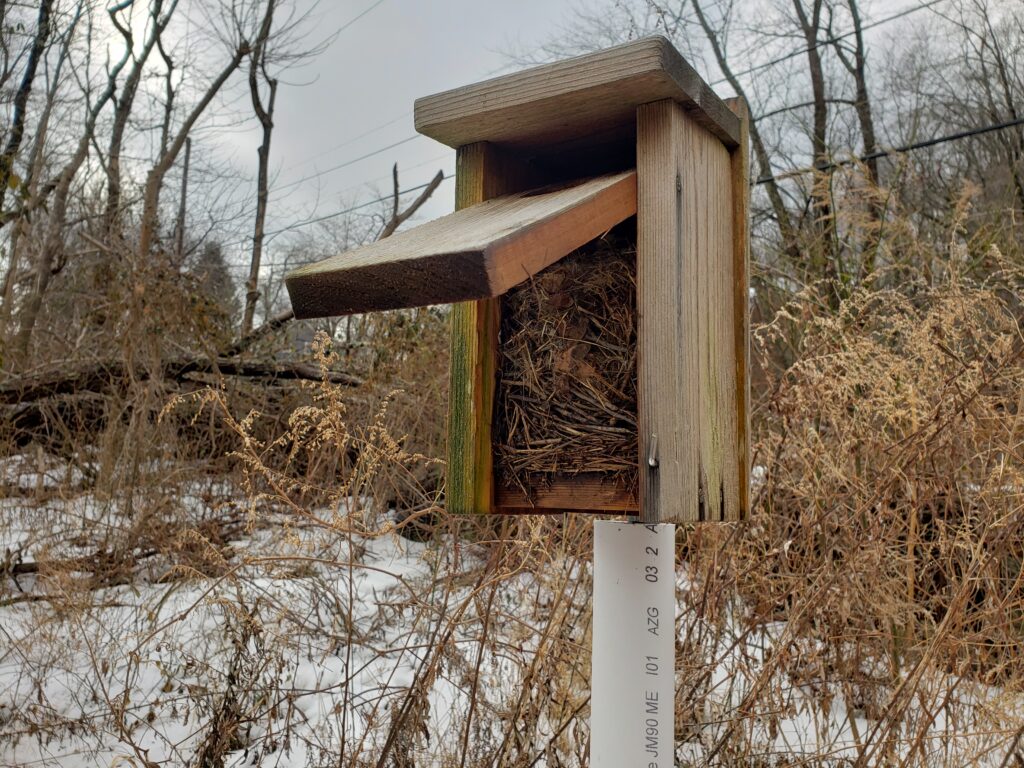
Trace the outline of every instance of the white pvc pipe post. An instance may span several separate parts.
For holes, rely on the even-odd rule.
[[[590,768],[671,768],[674,764],[674,667],[675,637],[674,525],[595,521]]]

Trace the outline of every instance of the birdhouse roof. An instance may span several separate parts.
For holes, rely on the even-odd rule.
[[[740,122],[665,37],[653,36],[595,52],[518,72],[418,99],[415,106],[415,126],[422,133],[453,148],[484,141],[521,150],[564,151],[567,145],[606,144],[615,138],[635,138],[636,109],[639,105],[670,98],[684,106],[694,118],[731,149],[739,143]]]

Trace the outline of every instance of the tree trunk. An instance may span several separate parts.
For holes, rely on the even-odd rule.
[[[39,176],[44,158],[49,126],[53,110],[56,103],[63,67],[68,57],[70,41],[79,19],[76,14],[67,30],[52,76],[43,110],[40,116],[24,183],[29,196],[37,195]],[[8,327],[13,314],[14,292],[21,255],[19,248],[22,238],[27,233],[28,222],[22,217],[17,217],[10,236],[9,247],[9,258],[0,294],[0,339],[6,339]]]
[[[138,249],[137,252],[141,260],[147,258],[153,246],[157,225],[159,197],[164,177],[175,161],[196,122],[229,78],[236,70],[249,51],[248,45],[243,42],[237,47],[229,61],[209,86],[200,100],[191,111],[163,154],[148,172],[143,193]]]
[[[150,15],[152,26],[138,57],[134,61],[126,79],[119,98],[115,100],[114,116],[107,156],[107,193],[104,215],[104,228],[109,234],[115,228],[121,212],[121,157],[125,132],[147,61],[154,47],[160,39],[176,8],[177,0],[173,0],[166,14],[160,18],[164,0],[153,0]],[[109,11],[110,17],[124,38],[126,46],[131,49],[133,45],[131,30],[118,23],[115,11]]]
[[[773,176],[770,156],[757,125],[757,121],[752,118],[749,125],[751,141],[758,164],[758,176],[762,179],[778,226],[784,251],[794,260],[799,257],[796,233],[791,217],[785,206],[780,189]],[[734,74],[718,34],[710,25],[700,5],[699,0],[692,0],[693,7],[703,30],[715,54],[716,60],[726,79],[737,95],[749,104],[745,91]]]
[[[33,283],[19,317],[19,329],[12,345],[11,363],[14,368],[23,367],[26,362],[32,334],[42,306],[43,296],[49,284],[54,263],[62,245],[69,192],[75,177],[88,155],[89,148],[95,136],[96,123],[100,114],[115,92],[117,77],[128,61],[131,51],[126,51],[122,58],[109,69],[106,86],[88,113],[83,131],[73,155],[52,185],[53,193],[47,233],[33,263]]]
[[[821,28],[821,19],[823,0],[812,0],[811,14],[809,19],[803,5],[803,0],[793,0],[793,6],[805,42],[809,76],[811,81],[813,105],[813,117],[811,133],[813,164],[818,169],[828,169],[829,159],[827,140],[828,108],[824,75],[818,39]],[[817,253],[810,253],[811,278],[822,277],[830,284],[829,297],[830,306],[837,307],[841,291],[840,283],[841,278],[838,260],[840,256],[834,240],[835,229],[832,214],[829,178],[831,170],[822,170],[826,178],[814,178],[811,190],[811,200],[819,242],[812,244]]]
[[[52,203],[52,211],[48,229],[42,245],[37,252],[33,267],[34,278],[31,290],[21,311],[19,329],[14,339],[11,354],[13,366],[18,369],[24,369],[27,364],[28,353],[32,334],[42,308],[43,298],[53,273],[53,266],[63,244],[63,233],[66,216],[70,185],[70,177],[68,183],[56,191]]]
[[[852,62],[838,42],[834,46],[837,56],[854,79],[855,87],[854,106],[863,142],[864,165],[871,187],[867,208],[872,222],[862,244],[861,265],[861,275],[868,275],[874,271],[882,220],[884,216],[884,204],[880,201],[876,187],[880,184],[878,149],[871,105],[866,78],[866,49],[864,43],[862,22],[856,0],[847,0],[854,27],[855,48]]]
[[[183,264],[184,254],[185,219],[186,215],[188,182],[189,175],[192,141],[190,137],[186,139],[182,173],[182,178],[178,212],[175,230],[175,261],[178,268]]]
[[[855,81],[855,107],[862,136],[864,151],[864,155],[868,158],[865,162],[871,182],[875,185],[879,184],[878,158],[872,156],[878,149],[871,104],[866,79],[866,52],[863,36],[862,22],[856,0],[847,0],[855,29],[855,48],[854,65],[850,71]]]
[[[36,32],[29,54],[24,74],[13,101],[13,116],[7,143],[0,157],[0,210],[3,209],[8,188],[13,176],[14,162],[24,136],[27,106],[40,60],[43,56],[51,27],[50,16],[54,0],[41,0],[39,10]],[[5,223],[0,219],[0,227]]]
[[[253,109],[262,127],[262,140],[258,150],[258,173],[257,206],[254,226],[253,245],[240,335],[242,339],[252,331],[256,304],[259,297],[258,280],[264,237],[266,212],[269,197],[268,178],[270,150],[273,127],[273,119],[278,81],[267,74],[267,45],[273,20],[276,0],[269,0],[258,35],[250,63],[249,76],[249,88]],[[259,86],[261,75],[270,88],[266,107],[262,101]]]
[[[257,113],[262,125],[262,141],[258,151],[259,164],[258,179],[257,204],[254,228],[253,245],[241,331],[243,337],[252,331],[256,304],[259,297],[258,279],[263,247],[266,214],[269,196],[268,183],[269,156],[273,126],[273,117],[278,80],[268,77],[269,95],[266,110],[259,109]],[[259,93],[253,92],[254,103],[259,101]]]
[[[1020,116],[1016,101],[1014,89],[1010,79],[1010,66],[1007,61],[996,31],[992,27],[990,18],[986,13],[985,22],[989,31],[990,47],[993,53],[1003,102],[1009,120],[1018,120]],[[1020,210],[1024,211],[1024,167],[1024,131],[1012,131],[1005,134],[1005,146],[1008,154],[1009,168]]]

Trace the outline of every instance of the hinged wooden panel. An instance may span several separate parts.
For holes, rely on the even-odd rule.
[[[285,279],[296,317],[301,318],[393,309],[496,297],[636,213],[635,172],[630,171],[532,190],[480,202],[407,231],[294,270]]]

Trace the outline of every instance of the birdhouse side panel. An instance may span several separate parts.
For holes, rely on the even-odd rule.
[[[740,128],[738,145],[730,150],[732,200],[733,242],[732,254],[733,264],[732,284],[734,323],[734,354],[736,397],[736,437],[738,509],[727,519],[744,519],[751,509],[750,392],[750,222],[749,111],[743,98],[735,97],[724,102],[738,116]]]
[[[641,106],[638,111],[638,377],[641,516],[649,522],[694,522],[740,518],[740,484],[737,385],[737,315],[735,301],[733,174],[730,150],[671,100]]]

